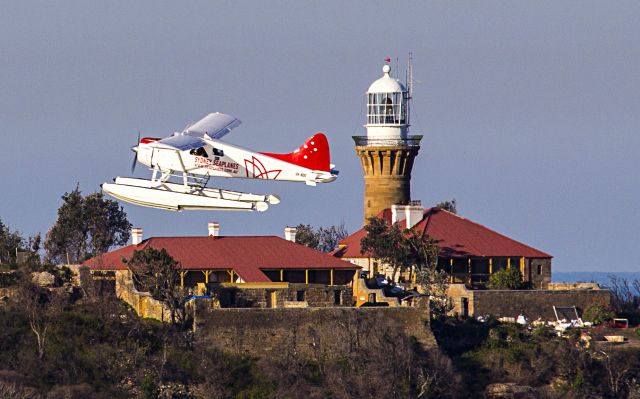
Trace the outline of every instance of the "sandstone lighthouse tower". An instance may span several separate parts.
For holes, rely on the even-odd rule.
[[[354,136],[356,153],[360,158],[364,174],[365,185],[364,204],[364,221],[366,225],[368,218],[376,216],[379,212],[396,204],[410,205],[410,183],[412,167],[419,150],[422,136],[409,135],[411,90],[411,55],[407,70],[406,87],[397,80],[390,76],[390,65],[383,65],[383,76],[371,84],[367,92],[367,111],[366,136]]]

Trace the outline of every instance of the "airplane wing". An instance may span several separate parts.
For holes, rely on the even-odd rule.
[[[176,149],[182,151],[193,149],[197,149],[206,145],[205,141],[201,138],[189,135],[177,135],[175,136],[168,137],[158,141],[155,144],[159,147],[166,147],[172,149]]]
[[[229,133],[234,128],[240,125],[241,121],[231,115],[215,112],[217,113],[210,113],[199,121],[190,126],[183,131],[183,134],[198,137],[206,137],[212,139],[219,139]]]

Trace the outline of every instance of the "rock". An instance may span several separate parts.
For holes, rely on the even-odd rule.
[[[55,276],[48,272],[44,271],[42,272],[36,272],[32,273],[32,281],[39,286],[44,287],[49,287],[54,285],[55,281]]]
[[[537,397],[533,388],[528,386],[520,386],[515,383],[495,383],[487,386],[485,390],[485,397],[488,398],[522,399],[534,399]]]

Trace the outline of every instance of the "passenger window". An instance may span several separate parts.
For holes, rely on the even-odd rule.
[[[213,155],[216,156],[224,156],[224,154],[223,150],[217,149],[218,148],[213,148],[212,151]]]
[[[200,156],[207,158],[208,158],[208,155],[204,147],[200,147],[196,149],[192,149],[190,152],[191,155]]]

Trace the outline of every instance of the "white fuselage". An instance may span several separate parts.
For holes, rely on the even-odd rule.
[[[145,143],[141,141],[137,148],[139,162],[162,173],[170,174],[177,171],[204,176],[231,178],[247,178],[302,182],[312,185],[317,183],[333,181],[337,177],[330,172],[324,171],[315,171],[292,163],[216,140],[207,140],[207,144],[200,149],[182,151],[162,145],[154,141]]]

